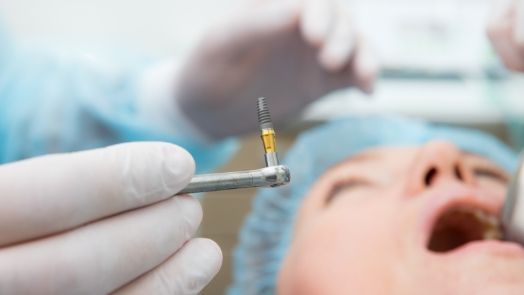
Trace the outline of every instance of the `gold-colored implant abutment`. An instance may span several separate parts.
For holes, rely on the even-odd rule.
[[[276,138],[274,129],[262,129],[261,132],[261,137],[263,144],[265,153],[271,153],[271,152],[275,153],[277,152],[276,145]]]

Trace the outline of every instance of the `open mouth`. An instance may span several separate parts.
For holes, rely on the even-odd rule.
[[[469,243],[477,241],[498,239],[502,239],[502,232],[500,224],[496,216],[481,209],[470,206],[462,205],[449,208],[440,215],[433,227],[427,247],[430,251],[441,253],[452,251]]]

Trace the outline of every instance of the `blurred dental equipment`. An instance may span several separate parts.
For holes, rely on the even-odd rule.
[[[240,171],[197,175],[192,179],[187,187],[177,194],[207,192],[234,189],[256,187],[275,187],[284,185],[290,182],[290,172],[287,167],[279,164],[276,146],[276,138],[268,107],[265,98],[258,98],[257,109],[258,107],[258,118],[265,155],[266,168],[254,170]]]
[[[524,156],[522,156],[519,164],[508,189],[505,202],[502,213],[502,224],[505,236],[505,239],[517,242],[524,245],[524,171]]]

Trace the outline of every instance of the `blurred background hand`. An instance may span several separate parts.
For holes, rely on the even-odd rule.
[[[364,40],[355,32],[348,12],[334,0],[260,0],[252,1],[225,21],[213,27],[204,36],[179,74],[176,97],[183,112],[202,132],[215,139],[244,133],[256,129],[256,119],[253,115],[257,97],[266,96],[276,123],[282,122],[301,111],[307,104],[337,89],[353,86],[367,92],[371,92],[378,70],[378,64]]]

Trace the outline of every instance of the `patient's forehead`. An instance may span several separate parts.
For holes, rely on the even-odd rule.
[[[350,166],[400,166],[412,164],[420,153],[422,146],[414,146],[381,146],[367,149],[352,155],[332,167],[328,171]],[[497,167],[503,171],[506,172],[495,163],[486,157],[466,151],[460,151],[462,160],[468,163],[484,164]]]

